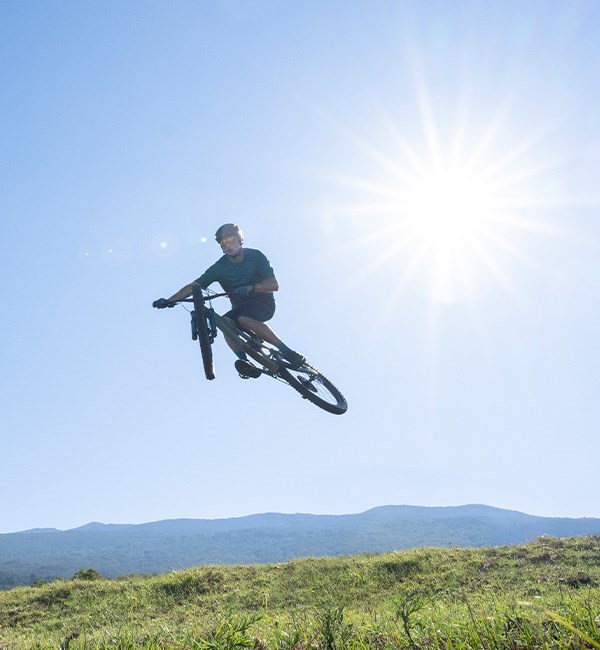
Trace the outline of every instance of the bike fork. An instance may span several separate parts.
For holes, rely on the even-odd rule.
[[[191,311],[191,324],[192,340],[197,340],[198,336],[197,324],[195,316],[195,311]]]

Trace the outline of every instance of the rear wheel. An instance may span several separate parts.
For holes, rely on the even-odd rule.
[[[196,323],[196,329],[202,356],[204,370],[206,379],[211,380],[215,379],[215,372],[213,360],[212,346],[209,325],[207,319],[207,310],[204,304],[204,300],[200,290],[193,291],[194,309],[194,316]]]
[[[284,380],[304,397],[319,407],[333,414],[342,414],[346,412],[347,408],[347,404],[346,400],[339,390],[319,371],[305,362],[300,368],[295,370],[287,366],[280,369],[278,374]]]

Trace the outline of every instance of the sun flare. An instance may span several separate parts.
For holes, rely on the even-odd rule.
[[[347,251],[374,247],[377,253],[364,257],[368,260],[360,270],[361,276],[389,269],[390,264],[395,264],[400,289],[416,285],[424,288],[431,299],[438,302],[472,301],[479,296],[483,287],[491,281],[514,293],[518,291],[514,279],[516,264],[536,265],[523,244],[526,233],[546,228],[536,216],[536,208],[544,205],[536,184],[546,170],[543,164],[533,161],[531,155],[532,142],[518,142],[508,149],[494,141],[499,126],[494,122],[467,146],[464,130],[459,129],[446,147],[439,137],[430,111],[425,111],[426,117],[422,142],[410,145],[394,125],[390,126],[391,142],[398,145],[397,154],[378,150],[356,136],[351,136],[354,142],[374,160],[380,170],[380,179],[339,174],[328,174],[338,183],[371,200],[330,206],[328,217],[351,218],[355,224],[365,223],[366,234],[355,238],[347,245]],[[372,223],[380,224],[373,230]]]
[[[456,300],[460,296],[465,297],[473,292],[473,284],[471,276],[474,256],[481,256],[485,250],[482,243],[492,222],[498,219],[495,196],[491,187],[477,177],[460,170],[443,168],[418,179],[412,187],[404,190],[405,199],[398,203],[396,226],[398,233],[405,232],[402,241],[413,241],[415,254],[429,269],[429,293],[435,299],[443,302]]]

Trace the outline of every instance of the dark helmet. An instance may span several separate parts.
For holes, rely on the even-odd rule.
[[[235,224],[231,223],[227,223],[220,226],[215,234],[215,238],[218,243],[225,238],[231,236],[236,236],[241,244],[243,243],[243,233],[239,227]]]

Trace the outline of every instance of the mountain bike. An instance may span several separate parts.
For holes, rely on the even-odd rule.
[[[306,360],[297,368],[292,366],[275,346],[271,345],[250,331],[216,313],[212,306],[211,300],[231,295],[227,293],[214,293],[195,285],[193,289],[192,297],[163,305],[169,307],[184,303],[192,303],[194,309],[190,311],[191,319],[192,340],[198,340],[200,346],[204,371],[207,380],[215,379],[215,372],[212,347],[219,330],[229,339],[238,343],[240,348],[256,363],[262,374],[287,384],[296,390],[304,398],[328,412],[335,414],[344,414],[347,409],[347,403],[345,398],[332,382]]]

